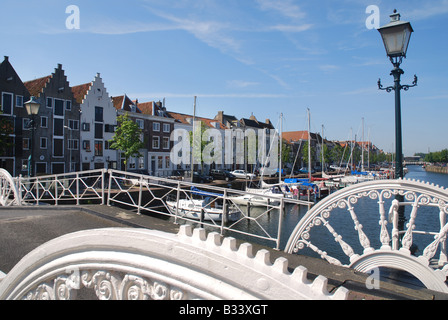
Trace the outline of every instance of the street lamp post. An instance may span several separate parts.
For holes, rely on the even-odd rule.
[[[401,85],[401,75],[405,73],[400,67],[403,57],[405,58],[413,29],[410,23],[400,20],[400,15],[395,9],[394,12],[390,17],[391,19],[390,23],[378,29],[380,33],[388,56],[394,67],[390,74],[394,77],[394,86],[383,88],[380,80],[378,80],[378,88],[388,92],[395,91],[395,129],[396,133],[395,144],[396,148],[395,163],[395,178],[404,178],[403,167],[402,134],[401,107],[401,97],[400,93],[402,89],[406,91],[417,85],[417,76],[414,76],[414,81],[412,85]],[[399,219],[399,230],[403,230],[405,221],[404,212],[404,207],[400,206],[398,211]],[[397,195],[396,199],[400,202],[404,201],[402,195]]]
[[[40,104],[33,95],[28,102],[25,103],[26,110],[28,115],[32,117],[29,123],[29,128],[31,129],[30,150],[31,150],[30,155],[28,159],[28,174],[30,177],[33,176],[33,168],[34,140],[34,132],[36,128],[36,125],[35,118],[39,111],[40,105]]]
[[[401,75],[405,73],[400,67],[403,57],[406,57],[406,54],[411,34],[413,31],[410,22],[400,21],[400,14],[394,9],[394,13],[390,16],[392,21],[388,24],[378,29],[382,37],[386,50],[388,56],[394,67],[394,68],[391,72],[394,78],[394,86],[383,88],[380,79],[378,82],[378,86],[380,90],[385,90],[388,92],[395,91],[395,117],[396,143],[395,178],[403,178],[403,164],[402,141],[401,116],[401,97],[400,92],[403,88],[406,91],[417,85],[417,78],[415,75],[413,85],[401,85]]]

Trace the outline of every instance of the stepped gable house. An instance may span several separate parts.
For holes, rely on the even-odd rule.
[[[79,146],[80,132],[80,112],[79,105],[75,99],[71,88],[61,64],[60,63],[51,75],[30,81],[24,83],[31,96],[35,96],[41,105],[38,116],[37,127],[35,137],[34,160],[35,158],[35,170],[36,174],[55,174],[73,171],[78,171],[80,168]]]
[[[4,56],[4,60],[0,65],[0,103],[1,107],[0,118],[0,123],[3,134],[6,136],[0,147],[0,168],[6,169],[12,176],[16,176],[27,173],[27,162],[30,152],[30,136],[28,127],[29,119],[24,103],[29,100],[30,96],[29,92],[11,64],[8,56]]]
[[[81,168],[83,171],[96,169],[107,168],[117,169],[117,151],[110,149],[110,141],[113,137],[116,125],[116,115],[117,111],[114,106],[113,102],[106,89],[102,79],[98,72],[92,82],[73,87],[72,91],[77,103],[80,107],[81,112],[80,121],[80,150]]]

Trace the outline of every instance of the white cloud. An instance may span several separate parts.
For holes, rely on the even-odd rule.
[[[294,19],[301,19],[305,18],[306,14],[302,11],[300,7],[295,4],[290,0],[283,0],[279,1],[273,0],[257,0],[261,10],[266,11],[275,11],[286,17]]]
[[[448,0],[443,0],[439,1],[431,1],[417,2],[420,4],[424,4],[422,7],[413,9],[413,10],[402,14],[402,19],[407,21],[416,20],[421,20],[430,18],[434,16],[446,14],[448,13]]]
[[[244,88],[254,86],[260,85],[259,84],[258,82],[254,82],[238,80],[231,80],[227,82],[227,83],[229,87]]]
[[[132,93],[128,96],[137,97],[140,99],[158,99],[159,97],[164,98],[193,98],[195,95],[199,98],[249,98],[247,99],[261,98],[265,99],[270,98],[274,99],[279,98],[283,98],[288,97],[283,94],[261,93],[209,93],[205,94],[195,93],[173,93],[167,92],[161,93],[155,92],[153,93],[149,92],[144,93]]]
[[[328,72],[340,69],[340,67],[335,65],[321,65],[320,64],[319,69],[323,71]]]
[[[303,25],[278,25],[269,27],[270,30],[278,31],[283,32],[289,32],[293,33],[298,32],[302,32],[308,30],[312,27],[312,24],[305,24]]]

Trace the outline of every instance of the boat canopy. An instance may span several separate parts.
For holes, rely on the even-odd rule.
[[[356,171],[352,170],[351,173],[353,175],[369,175],[369,174],[368,172],[360,171]],[[376,175],[372,173],[374,177]]]
[[[221,194],[205,191],[199,189],[193,186],[191,188],[192,194],[203,196],[217,196],[215,197],[223,196],[223,194]]]

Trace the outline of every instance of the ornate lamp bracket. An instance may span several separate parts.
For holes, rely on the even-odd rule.
[[[406,91],[410,90],[409,89],[409,88],[414,87],[418,85],[418,78],[415,74],[414,76],[414,80],[412,84],[413,85],[400,85],[399,89],[401,90],[402,89]],[[380,90],[384,90],[388,92],[390,92],[396,89],[395,86],[391,86],[387,87],[384,88],[381,82],[381,79],[379,79],[378,82],[378,89]]]

